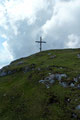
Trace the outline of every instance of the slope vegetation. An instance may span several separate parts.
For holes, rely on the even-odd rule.
[[[0,120],[80,120],[80,53],[80,49],[68,49],[63,50],[54,50],[44,51],[25,58],[22,58],[12,62],[11,63],[10,65],[6,66],[0,70]]]

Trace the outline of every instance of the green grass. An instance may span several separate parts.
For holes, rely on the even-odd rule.
[[[0,77],[0,120],[75,120],[80,119],[80,114],[79,116],[80,111],[75,109],[75,108],[79,103],[80,105],[80,90],[75,88],[69,88],[71,87],[65,88],[59,85],[60,84],[56,81],[54,85],[52,85],[48,90],[44,84],[39,83],[39,80],[44,79],[50,73],[65,73],[68,75],[69,79],[69,81],[73,79],[75,77],[80,74],[80,60],[78,57],[77,59],[77,54],[80,53],[80,49],[65,49],[63,50],[54,50],[44,51],[40,53],[38,53],[28,57],[19,59],[13,62],[8,67],[4,67],[5,72],[6,71],[11,70],[16,70],[16,73],[12,74],[13,75],[8,75],[4,77]],[[26,73],[25,73],[21,70],[26,66],[32,66],[32,64],[35,64],[35,69],[30,71]],[[72,113],[77,114],[78,118],[74,118],[72,117]],[[50,59],[50,56],[54,56],[52,55],[56,55],[57,56],[53,59]],[[23,61],[23,64],[19,65],[16,64],[20,61]],[[70,102],[65,101],[68,97],[70,100]],[[39,68],[42,70],[38,71],[38,69]],[[51,55],[48,55],[48,53],[51,53]],[[62,69],[59,68],[62,67]]]

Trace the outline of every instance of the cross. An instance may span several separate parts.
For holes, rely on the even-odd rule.
[[[42,50],[42,43],[47,43],[44,41],[42,41],[42,37],[40,37],[40,41],[36,41],[34,42],[40,43],[40,53]]]

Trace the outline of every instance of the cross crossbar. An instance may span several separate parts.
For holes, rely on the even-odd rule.
[[[40,37],[40,41],[36,41],[34,42],[40,43],[40,53],[42,50],[42,43],[47,43],[44,41],[42,41],[42,37]]]
[[[34,42],[41,43],[47,43],[44,41],[36,41]]]

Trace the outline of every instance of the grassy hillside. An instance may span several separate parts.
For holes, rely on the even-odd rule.
[[[35,54],[31,56],[14,61],[8,66],[7,66],[0,70],[0,120],[80,120],[80,59],[79,57],[80,49],[71,49],[65,50],[67,49],[63,50],[54,50],[44,51],[40,53]]]

